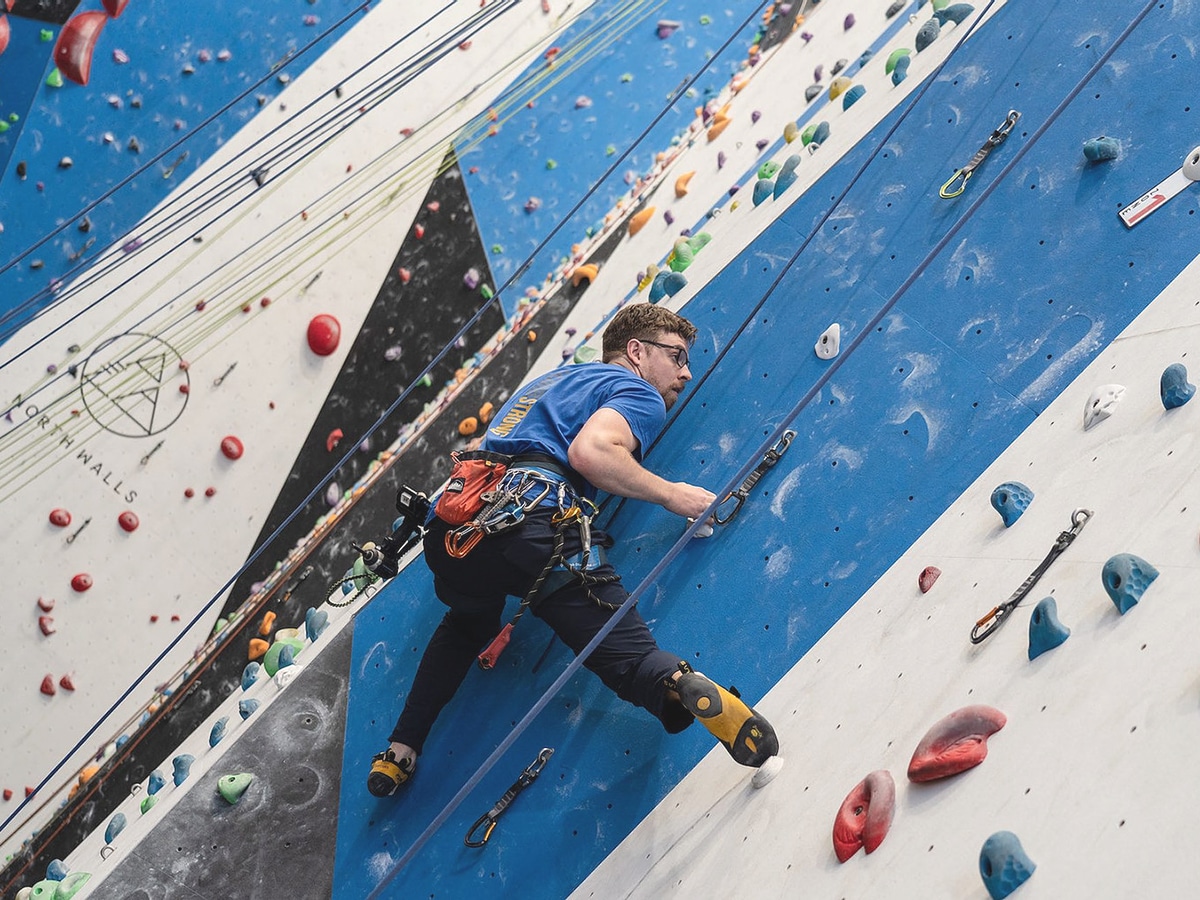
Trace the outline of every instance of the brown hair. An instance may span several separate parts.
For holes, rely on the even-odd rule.
[[[624,355],[629,341],[633,339],[654,339],[665,333],[678,335],[690,345],[694,342],[697,332],[696,327],[685,318],[664,307],[645,303],[634,303],[621,309],[605,328],[602,347],[602,361],[609,362]]]

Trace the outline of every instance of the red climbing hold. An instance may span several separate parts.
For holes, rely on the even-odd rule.
[[[404,267],[400,267],[397,271],[398,277],[400,278],[401,282],[406,284],[411,280],[412,274],[410,270]]]
[[[413,231],[414,237],[418,239],[422,239],[425,233],[425,229],[423,225],[418,223],[414,227]]]
[[[5,788],[3,791],[3,800],[7,801],[11,800],[13,796],[13,791],[9,788]]]
[[[70,674],[64,674],[59,680],[59,686],[65,690],[72,691],[76,689]]]
[[[833,828],[832,839],[838,860],[843,863],[849,859],[862,847],[868,855],[878,847],[886,836],[893,818],[895,799],[895,787],[893,777],[885,770],[878,770],[869,774],[850,791],[839,809]]]
[[[56,630],[53,623],[54,621],[52,617],[47,615],[43,615],[38,618],[39,627],[45,636],[51,636]]]
[[[137,529],[140,523],[139,517],[133,512],[128,510],[121,513],[118,517],[118,524],[126,533],[131,533]]]
[[[221,451],[224,456],[231,460],[237,460],[244,454],[244,445],[240,439],[233,435],[229,435],[222,438],[220,445]]]
[[[74,576],[71,581],[71,585],[74,590],[81,593],[86,591],[93,586],[93,579],[88,573],[79,573]]]
[[[205,492],[205,496],[210,498],[214,496],[216,492],[215,487],[211,487],[206,488]]]
[[[46,674],[41,683],[40,692],[48,696],[53,696],[56,692],[56,688],[53,676],[50,674]]]
[[[110,18],[117,18],[122,14],[130,0],[102,0],[102,4]]]
[[[340,324],[334,316],[327,314],[321,314],[316,316],[310,321],[307,332],[308,343],[313,352],[320,356],[328,356],[336,350],[340,341]]]
[[[49,520],[51,524],[60,527],[65,527],[69,525],[71,521],[71,515],[66,509],[60,508],[54,508],[49,515]]]
[[[926,593],[931,589],[941,573],[940,569],[934,566],[928,566],[920,573],[918,581],[919,588],[922,593]]]
[[[426,208],[429,212],[434,213],[438,212],[440,209],[440,205],[439,201],[434,200],[426,204]]]
[[[338,445],[340,441],[344,436],[343,432],[340,428],[336,428],[327,435],[326,444],[327,452],[332,452]]]
[[[9,44],[10,36],[10,27],[7,15],[0,18],[0,54],[3,54]]]
[[[68,21],[60,33],[53,54],[54,61],[63,76],[80,85],[86,85],[89,79],[93,53],[102,30],[108,19],[108,14],[98,11],[90,11],[77,14]]]
[[[26,786],[25,789],[25,796],[28,797],[33,795],[35,791],[34,787]]]
[[[985,705],[972,705],[960,709],[946,716],[929,729],[914,752],[908,768],[908,779],[914,782],[927,782],[960,773],[981,763],[987,756],[987,738],[1006,724],[1006,716],[1000,711]]]
[[[38,607],[44,612],[49,612],[55,607],[55,600],[51,598],[49,599],[39,597],[38,602]]]
[[[185,489],[184,494],[185,498],[191,499],[195,493],[193,488],[189,487]]]

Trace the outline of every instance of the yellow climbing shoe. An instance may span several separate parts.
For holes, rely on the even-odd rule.
[[[398,761],[390,748],[374,756],[367,784],[369,792],[376,797],[386,797],[392,795],[400,785],[404,784],[412,775],[415,768],[415,760],[406,758]]]
[[[744,766],[758,767],[771,757],[777,755],[779,748],[777,736],[770,724],[735,694],[716,684],[700,673],[685,671],[673,685],[682,703],[725,747],[736,762]]]

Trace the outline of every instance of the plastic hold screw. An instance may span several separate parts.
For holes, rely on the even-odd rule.
[[[1102,581],[1105,589],[1114,604],[1122,615],[1138,603],[1148,586],[1158,577],[1159,573],[1155,567],[1144,559],[1131,553],[1123,553],[1112,556],[1105,564],[1102,571]]]
[[[186,780],[190,773],[190,769],[195,760],[193,755],[184,753],[176,756],[173,760],[173,780],[175,785],[178,786]]]
[[[993,507],[1000,515],[1006,528],[1011,527],[1020,517],[1030,504],[1034,496],[1032,490],[1022,483],[1013,481],[1004,483],[995,488],[991,495],[991,503]]]
[[[117,812],[110,820],[106,828],[104,836],[105,842],[111,844],[116,837],[123,831],[127,824],[127,818],[123,813]]]
[[[243,691],[247,690],[255,684],[262,669],[261,663],[255,661],[250,661],[243,670],[241,681],[241,686]]]
[[[231,805],[236,805],[255,778],[252,773],[239,773],[220,777],[218,784],[218,791],[224,800]]]
[[[147,786],[147,792],[150,796],[156,794],[165,784],[165,778],[160,770],[154,769],[148,777]]]
[[[814,352],[821,360],[830,360],[836,357],[840,350],[840,324],[835,322],[828,327],[819,337],[814,346]]]
[[[228,716],[221,718],[215,722],[210,732],[209,739],[209,743],[210,747],[214,747],[224,738],[228,724]]]
[[[979,868],[985,886],[993,900],[1004,900],[1033,874],[1036,864],[1029,858],[1016,835],[1008,831],[999,831],[987,838],[980,851]]]
[[[1099,422],[1104,420],[1111,416],[1125,391],[1125,387],[1118,384],[1106,384],[1096,388],[1089,397],[1084,409],[1084,430],[1086,431]]]
[[[869,774],[850,791],[839,809],[833,828],[832,837],[835,853],[839,861],[843,863],[850,859],[861,846],[868,854],[874,851],[886,837],[893,818],[895,802],[895,783],[889,772],[885,770],[877,770]]]
[[[1043,653],[1062,644],[1070,636],[1070,629],[1061,623],[1058,617],[1056,601],[1053,597],[1047,596],[1036,605],[1030,618],[1028,658],[1032,661]]]
[[[1105,136],[1101,136],[1086,141],[1083,146],[1083,153],[1088,162],[1093,163],[1115,159],[1119,156],[1120,144],[1116,139]]]
[[[1166,368],[1163,372],[1160,379],[1160,394],[1164,407],[1169,410],[1180,407],[1189,401],[1196,391],[1196,387],[1188,382],[1186,367],[1180,363],[1174,363]]]
[[[951,713],[933,725],[920,741],[911,758],[907,774],[910,781],[922,783],[954,775],[979,765],[987,756],[987,739],[1006,724],[1006,716],[998,710],[985,705],[970,705]]]
[[[922,594],[927,593],[932,588],[934,584],[940,576],[941,570],[935,566],[927,566],[920,574],[918,578],[918,585]]]

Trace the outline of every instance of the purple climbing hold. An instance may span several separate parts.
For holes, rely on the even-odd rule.
[[[127,254],[135,251],[141,247],[143,243],[142,237],[134,237],[122,245],[122,251]]]
[[[761,112],[758,110],[753,110],[751,113],[751,120],[752,124],[758,122],[761,117]]]
[[[669,210],[665,210],[663,214],[664,221],[669,225],[673,224],[675,220],[673,213]]]
[[[470,267],[464,274],[463,279],[463,283],[466,288],[472,290],[478,287],[480,280],[480,273],[476,268]]]
[[[671,20],[659,20],[656,25],[656,35],[661,40],[665,40],[675,33],[682,25],[680,22]]]
[[[392,345],[384,351],[384,357],[386,361],[393,362],[399,360],[402,355],[402,349],[400,345]]]
[[[814,37],[812,33],[803,30],[800,34],[801,39],[806,43],[810,42]]]
[[[818,64],[815,68],[813,74],[813,82],[821,82],[823,75],[823,65]]]
[[[853,13],[850,13],[845,16],[844,20],[843,25],[844,30],[848,30],[853,27],[856,22],[856,19]]]
[[[723,168],[725,164],[727,159],[726,155],[724,151],[720,151],[717,156],[717,165],[718,169]]]
[[[757,140],[755,145],[757,150],[760,152],[762,151],[769,145],[770,141],[765,138]]]

